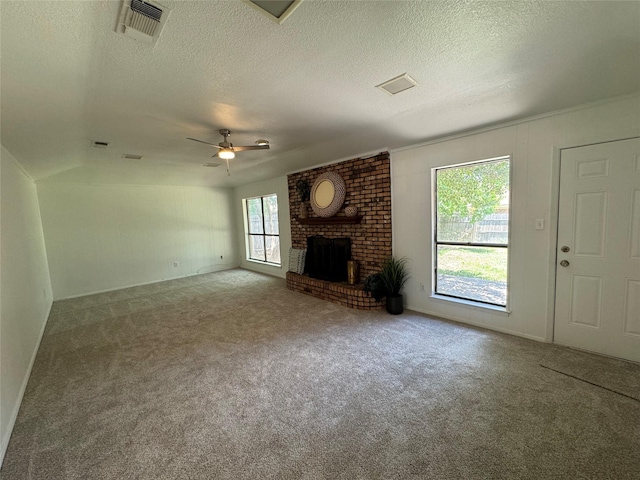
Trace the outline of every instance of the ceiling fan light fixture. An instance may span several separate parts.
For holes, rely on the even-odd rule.
[[[235,158],[235,154],[232,149],[226,148],[222,148],[218,153],[218,157],[227,160]]]

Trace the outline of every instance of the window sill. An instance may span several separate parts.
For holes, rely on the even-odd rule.
[[[247,257],[246,261],[250,262],[255,264],[268,266],[278,268],[282,268],[282,264],[277,264],[268,262],[258,261],[260,260],[248,259]]]
[[[474,309],[482,309],[491,311],[491,312],[506,316],[510,315],[511,311],[504,307],[492,305],[487,304],[470,300],[459,299],[441,295],[433,293],[435,294],[429,295],[431,299],[441,302],[445,302],[450,304],[454,304]]]

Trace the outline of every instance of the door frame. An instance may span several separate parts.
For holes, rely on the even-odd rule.
[[[554,338],[556,291],[558,239],[558,228],[560,201],[560,177],[561,155],[563,150],[571,149],[638,138],[640,138],[640,131],[632,131],[625,135],[610,137],[605,137],[598,140],[597,136],[590,141],[582,141],[560,145],[554,145],[552,149],[552,163],[551,196],[549,219],[549,230],[548,235],[550,248],[552,249],[549,256],[548,275],[547,310],[547,320],[545,341],[549,343],[554,343]]]

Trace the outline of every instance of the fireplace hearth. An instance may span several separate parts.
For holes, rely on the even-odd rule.
[[[307,238],[307,250],[306,265],[309,277],[334,282],[341,282],[347,280],[347,263],[351,258],[351,242],[349,238],[337,238],[331,239],[320,236],[312,236]]]

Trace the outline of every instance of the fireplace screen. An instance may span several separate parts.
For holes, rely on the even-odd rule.
[[[351,258],[351,243],[349,238],[342,238],[330,239],[320,236],[312,236],[307,238],[307,249],[306,268],[311,278],[338,282],[347,280],[347,263]]]

